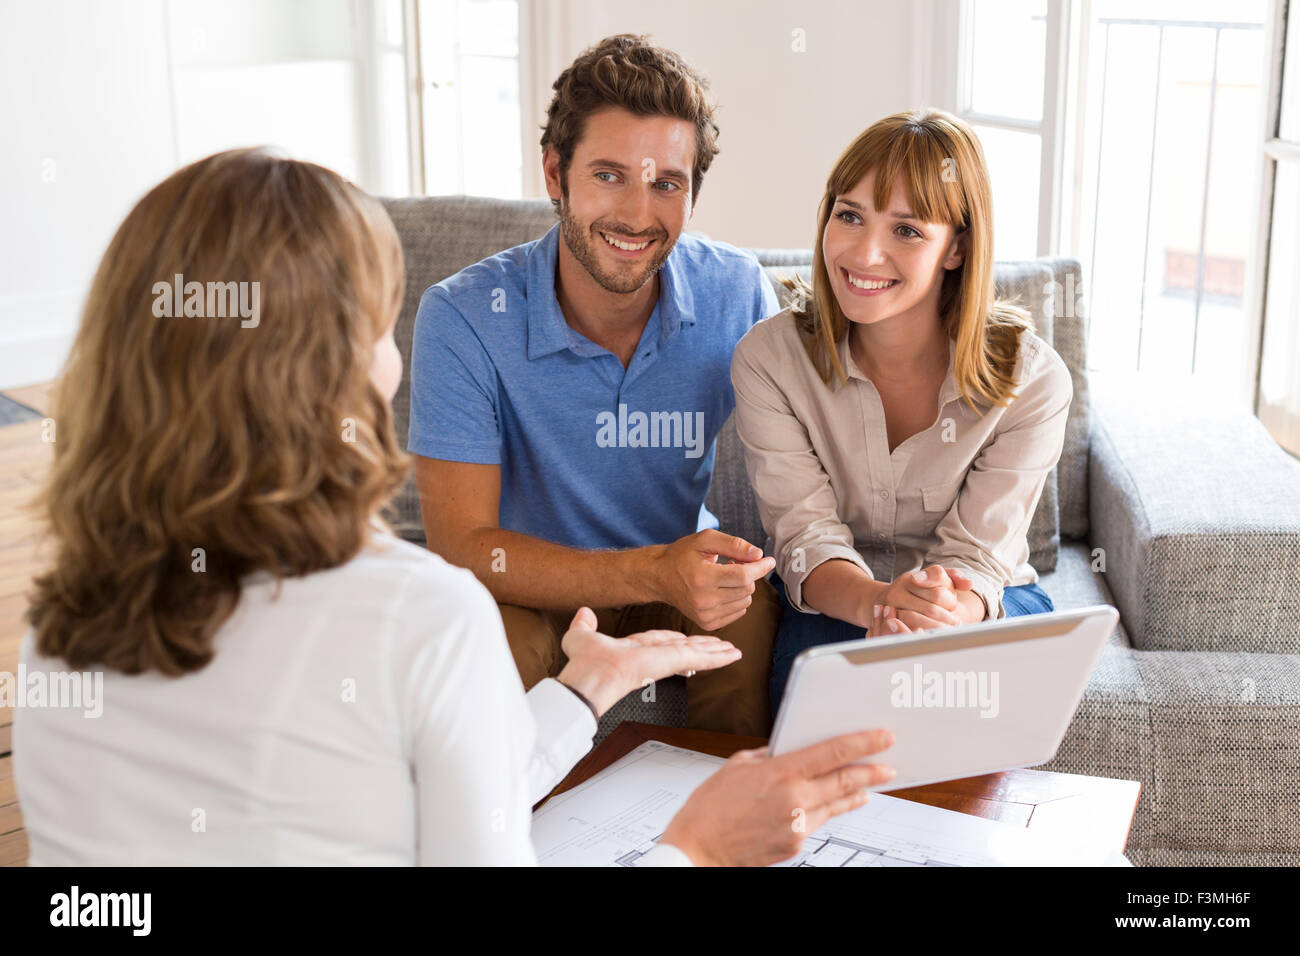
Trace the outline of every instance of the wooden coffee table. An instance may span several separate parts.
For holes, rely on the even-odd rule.
[[[1036,832],[1077,834],[1081,831],[1094,833],[1097,839],[1121,853],[1125,846],[1140,790],[1138,781],[1030,770],[1014,770],[888,792],[891,796],[1026,827]],[[576,767],[547,798],[577,786],[648,740],[725,758],[740,750],[766,746],[766,739],[624,721]]]

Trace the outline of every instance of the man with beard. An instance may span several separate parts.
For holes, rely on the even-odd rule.
[[[681,58],[636,36],[609,37],[583,53],[558,79],[541,142],[547,188],[560,220],[544,237],[484,259],[425,291],[417,316],[411,362],[410,450],[414,456],[428,547],[450,562],[473,570],[498,601],[513,656],[526,689],[558,672],[565,662],[559,643],[578,607],[595,608],[600,632],[617,636],[658,629],[689,633],[713,632],[742,650],[742,659],[721,669],[687,675],[687,727],[766,736],[770,729],[767,687],[779,607],[766,577],[774,565],[755,544],[721,533],[704,503],[713,468],[715,436],[735,405],[728,371],[734,346],[755,322],[780,310],[774,293],[752,254],[683,232],[718,146],[707,85]]]

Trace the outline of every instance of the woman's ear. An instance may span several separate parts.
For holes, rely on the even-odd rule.
[[[943,264],[944,270],[951,270],[957,268],[964,262],[969,246],[969,228],[962,228],[955,236],[949,247],[947,256]]]

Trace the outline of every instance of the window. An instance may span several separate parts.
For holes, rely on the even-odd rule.
[[[1291,283],[1300,263],[1295,207],[1300,146],[1300,54],[1294,54],[1286,83],[1269,84],[1270,38],[1279,34],[1284,0],[1195,0],[1177,4],[1156,0],[963,0],[957,33],[957,74],[949,84],[959,114],[972,124],[984,145],[995,192],[995,251],[999,259],[1060,255],[1080,259],[1084,274],[1090,369],[1196,379],[1221,392],[1226,403],[1254,409],[1258,377],[1260,415],[1267,404],[1300,405],[1296,317],[1300,293]],[[1265,316],[1264,253],[1270,240],[1274,251]]]
[[[219,5],[172,2],[162,5],[175,136],[174,159],[179,166],[220,150],[253,144],[269,144],[292,156],[327,165],[375,193],[403,193],[409,188],[402,68],[401,0],[332,0],[312,4],[309,10],[294,0],[236,0]]]
[[[1259,214],[1259,153],[1266,100],[1266,0],[1171,5],[1130,0],[1092,0],[1084,27],[1084,64],[1079,213],[1072,233],[1073,253],[1083,264],[1089,307],[1089,366],[1094,369],[1202,379],[1229,403],[1250,407],[1253,389],[1252,353],[1259,320],[1247,294]]]
[[[989,168],[994,202],[994,248],[997,259],[1027,259],[1049,252],[1050,241],[1040,213],[1053,188],[1051,167],[1043,177],[1044,140],[1050,141],[1056,86],[1046,81],[1056,73],[1047,69],[1049,0],[965,0],[961,20],[962,39],[957,91],[959,115],[970,123],[980,139]],[[1058,4],[1051,4],[1054,30]]]
[[[465,194],[519,199],[522,194],[522,158],[520,116],[518,0],[418,0],[418,20],[424,192],[432,195]]]

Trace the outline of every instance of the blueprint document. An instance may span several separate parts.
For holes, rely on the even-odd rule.
[[[532,836],[542,866],[631,866],[652,847],[691,792],[724,763],[723,759],[649,740],[583,784],[551,799],[533,814]],[[1047,844],[1041,835],[1021,827],[874,793],[866,805],[833,819],[807,838],[800,853],[777,866],[829,866],[834,867],[1056,865],[1094,865],[1114,862],[1087,841]]]

